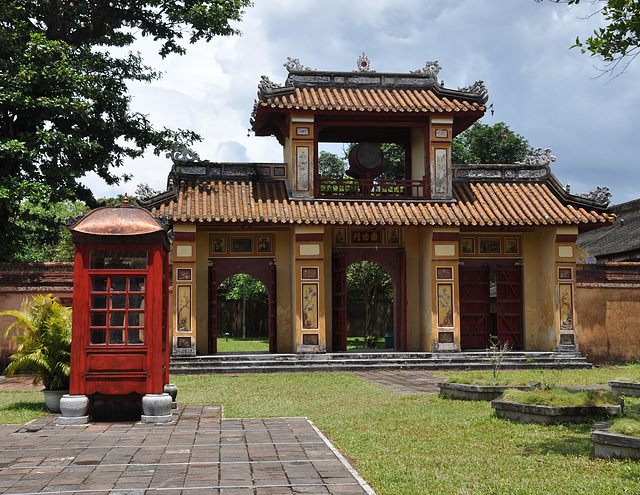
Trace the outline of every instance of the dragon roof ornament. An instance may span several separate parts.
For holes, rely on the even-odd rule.
[[[184,145],[180,145],[178,146],[172,146],[170,152],[165,153],[166,158],[170,158],[174,162],[201,162],[198,154],[190,150]]]
[[[479,96],[485,100],[485,102],[488,97],[488,91],[485,86],[483,80],[480,80],[469,86],[461,88],[459,86],[458,90],[462,92],[475,94]]]
[[[287,61],[283,65],[289,72],[298,71],[313,71],[316,70],[309,67],[303,65],[298,58],[287,57]]]
[[[543,150],[540,146],[534,150],[533,154],[526,156],[522,162],[515,162],[521,164],[528,165],[549,166],[551,162],[556,162],[556,157],[551,154],[552,149],[548,148]]]
[[[414,71],[410,71],[410,73],[415,74],[425,74],[435,78],[442,69],[437,60],[435,61],[427,61],[424,67],[420,69]]]
[[[609,190],[606,186],[602,187],[598,185],[595,191],[591,191],[588,193],[582,193],[577,196],[579,196],[596,202],[604,206],[608,206],[610,203],[612,195]]]

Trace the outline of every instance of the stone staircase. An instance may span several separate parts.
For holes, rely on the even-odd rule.
[[[170,374],[225,374],[248,373],[334,372],[408,370],[474,370],[491,369],[492,364],[486,351],[447,353],[376,351],[372,352],[345,352],[314,354],[229,353],[190,357],[173,357],[170,361]],[[543,368],[584,369],[593,366],[578,352],[558,352],[512,351],[503,356],[502,369],[539,369]]]

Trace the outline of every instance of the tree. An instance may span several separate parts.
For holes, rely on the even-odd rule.
[[[150,148],[159,153],[175,144],[189,144],[200,137],[191,131],[154,129],[147,116],[130,111],[127,83],[131,81],[154,82],[160,75],[143,64],[141,57],[131,53],[118,57],[109,53],[108,47],[128,47],[138,35],[153,37],[161,43],[160,52],[163,57],[173,53],[186,53],[180,42],[186,34],[189,42],[238,33],[228,22],[239,19],[250,0],[121,0],[117,2],[98,0],[78,0],[71,2],[40,0],[4,0],[0,5],[0,153],[0,221],[6,234],[0,237],[0,261],[24,247],[25,239],[18,224],[22,214],[21,205],[24,201],[43,206],[67,200],[79,199],[93,206],[93,194],[78,182],[90,170],[111,185],[130,177],[114,173],[113,169],[123,165],[125,158],[137,158]],[[54,227],[49,216],[40,219],[50,230]]]
[[[335,179],[341,179],[346,177],[345,172],[348,167],[348,158],[350,150],[358,143],[349,143],[343,150],[343,157],[338,156],[337,154],[325,151],[320,151],[318,158],[318,166],[320,175],[324,178]],[[380,143],[380,148],[383,153],[383,163],[387,170],[379,178],[388,180],[405,178],[405,156],[404,149],[400,145],[393,143]]]
[[[227,300],[242,300],[242,338],[246,338],[246,304],[247,300],[253,301],[268,300],[269,296],[264,285],[258,279],[247,274],[236,274],[226,279],[224,283],[225,287]]]
[[[347,289],[350,294],[355,297],[363,300],[365,307],[365,341],[369,347],[375,340],[376,336],[373,326],[373,315],[376,301],[383,297],[388,299],[393,297],[393,290],[391,277],[382,266],[374,262],[368,261],[355,262],[347,268]]]
[[[501,164],[515,163],[523,160],[532,150],[527,140],[520,135],[515,133],[503,122],[497,123],[492,126],[476,122],[468,129],[456,137],[452,143],[452,163],[465,164]]]
[[[603,72],[613,75],[618,75],[624,72],[628,66],[640,53],[640,0],[589,0],[601,6],[592,15],[602,15],[605,25],[595,30],[593,34],[584,41],[577,37],[576,42],[572,47],[579,47],[584,54],[588,52],[593,56],[599,56],[607,65]],[[551,0],[557,3],[565,3],[569,5],[578,4],[581,0]],[[538,2],[543,0],[534,0]]]
[[[326,179],[340,179],[345,176],[346,164],[345,160],[334,153],[328,152],[323,150],[319,152],[318,161],[318,169],[321,176]]]

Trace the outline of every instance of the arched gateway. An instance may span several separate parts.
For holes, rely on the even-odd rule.
[[[309,70],[291,61],[287,81],[281,86],[263,76],[250,125],[256,136],[274,136],[283,147],[283,163],[219,163],[202,160],[187,152],[175,151],[168,191],[144,203],[158,216],[167,216],[175,233],[172,255],[172,339],[174,356],[215,353],[215,285],[229,274],[241,272],[257,276],[270,290],[271,349],[275,352],[321,352],[345,349],[345,269],[354,261],[369,260],[382,264],[394,280],[394,349],[412,351],[455,351],[485,347],[496,340],[524,350],[553,350],[573,344],[579,328],[574,309],[576,237],[582,231],[611,223],[612,219],[599,203],[567,193],[549,171],[550,157],[542,153],[527,164],[495,165],[452,165],[451,140],[484,115],[488,94],[481,81],[459,90],[447,89],[438,81],[438,63],[405,74],[372,72],[365,63],[357,71],[327,72]],[[320,143],[355,143],[346,177],[322,175],[318,163]],[[403,151],[391,174],[381,152],[389,144]]]

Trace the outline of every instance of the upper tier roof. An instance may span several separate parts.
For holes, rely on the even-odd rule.
[[[252,128],[257,135],[277,134],[277,127],[272,120],[273,114],[284,114],[296,111],[311,111],[318,114],[365,115],[373,116],[377,114],[411,117],[418,115],[438,114],[454,116],[454,134],[460,133],[485,113],[488,93],[481,80],[470,86],[455,90],[446,88],[436,77],[438,70],[423,69],[412,73],[379,73],[371,71],[337,72],[314,71],[297,65],[285,64],[290,72],[284,85],[275,84],[264,75],[259,85],[258,96],[251,121]]]

